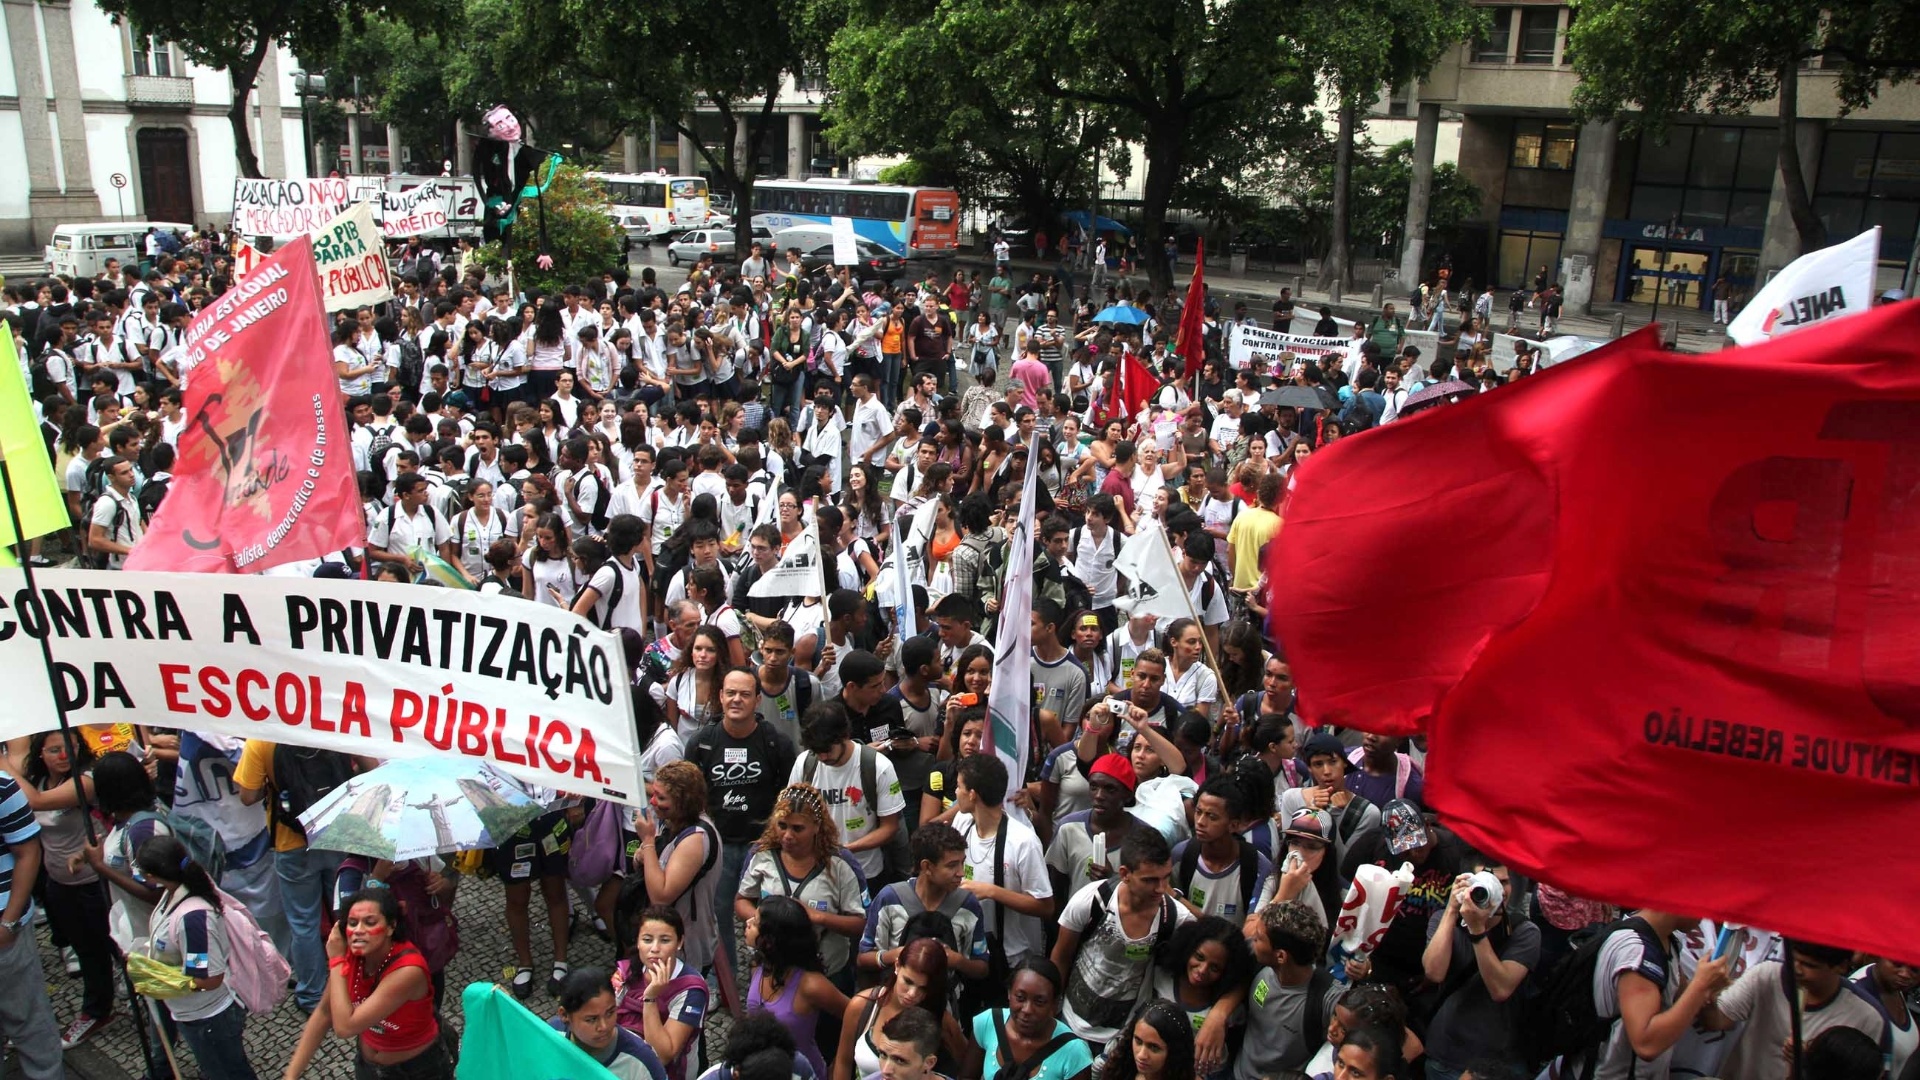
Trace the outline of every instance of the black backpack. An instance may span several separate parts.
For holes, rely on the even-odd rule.
[[[275,746],[272,763],[273,797],[269,804],[269,816],[279,825],[305,836],[305,830],[299,819],[302,814],[354,775],[356,771],[352,759],[343,752],[284,745]]]
[[[1238,888],[1240,899],[1238,913],[1243,916],[1251,911],[1257,889],[1260,853],[1256,846],[1243,839],[1239,839]],[[1173,877],[1173,886],[1186,893],[1198,871],[1201,845],[1197,840],[1191,840],[1186,844]],[[1308,1027],[1308,1031],[1325,1030]]]
[[[634,872],[623,875],[616,903],[614,925],[615,941],[630,943],[637,939],[640,913],[651,905],[644,873]],[[717,864],[722,852],[722,843],[715,827],[703,818],[678,833],[668,844],[683,838],[688,833],[696,830],[706,834],[707,851],[701,867],[687,886],[691,916],[698,918],[697,902],[690,892]],[[727,904],[726,898],[716,897],[716,904]],[[624,957],[629,946],[620,947],[620,956]]]
[[[1616,932],[1630,929],[1641,937],[1646,952],[1640,972],[1664,987],[1671,961],[1666,945],[1646,920],[1635,916],[1577,933],[1572,939],[1573,951],[1562,959],[1538,982],[1538,993],[1527,1002],[1525,1016],[1517,1026],[1521,1049],[1531,1070],[1542,1068],[1558,1057],[1594,1051],[1581,1072],[1582,1080],[1590,1080],[1598,1064],[1598,1048],[1609,1038],[1616,1016],[1601,1016],[1596,1007],[1593,987],[1600,954],[1608,939]]]
[[[61,395],[64,388],[62,383],[52,377],[47,366],[48,359],[56,350],[48,349],[31,360],[29,367],[32,394],[35,401],[43,401],[48,395]],[[70,357],[68,361],[70,368],[72,363]]]
[[[165,479],[149,479],[142,487],[136,498],[136,503],[142,517],[143,523],[150,523],[167,493],[170,485],[170,477]]]
[[[390,422],[383,427],[368,426],[373,435],[368,450],[368,468],[383,481],[389,481],[393,478],[387,471],[385,460],[386,454],[395,444],[395,436],[399,431],[399,425]]]
[[[408,391],[416,391],[425,381],[425,356],[416,338],[411,334],[403,334],[397,342],[400,364],[400,378],[403,388]]]

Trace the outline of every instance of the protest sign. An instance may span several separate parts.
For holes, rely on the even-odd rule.
[[[748,596],[753,597],[824,597],[822,561],[816,525],[810,522],[802,533],[789,543],[779,563],[750,586]]]
[[[394,295],[382,238],[369,204],[361,203],[338,216],[314,237],[314,256],[325,290],[325,309],[330,312],[370,305],[390,300]]]
[[[1333,337],[1316,337],[1283,333],[1250,324],[1234,324],[1229,326],[1228,345],[1228,362],[1238,370],[1253,366],[1270,370],[1282,362],[1279,358],[1282,353],[1291,351],[1296,357],[1317,356],[1346,351],[1347,339]]]
[[[836,266],[856,266],[860,261],[856,235],[852,219],[848,217],[832,217],[831,222],[831,231],[834,261]]]
[[[22,571],[0,569],[0,672],[13,694],[0,722],[0,739],[57,728],[54,696],[38,641],[48,635],[62,702],[74,724],[148,724],[240,738],[254,737],[381,758],[455,754],[485,760],[529,784],[624,802],[640,802],[630,696],[619,637],[557,608],[467,591],[358,581],[246,575],[214,578],[167,574],[56,569],[36,572],[37,593],[27,590]]]
[[[268,179],[237,178],[234,185],[232,228],[240,234],[290,238],[313,232],[330,222],[349,202],[353,186],[347,177]]]
[[[1804,329],[1838,317],[1857,314],[1870,309],[1882,234],[1876,225],[1845,242],[1802,255],[1790,263],[1760,289],[1727,326],[1727,335],[1739,344],[1750,345]]]
[[[433,184],[424,184],[398,192],[382,190],[378,195],[380,230],[387,237],[406,237],[444,228],[449,224],[452,195]]]
[[[1430,331],[1409,329],[1402,334],[1401,349],[1411,346],[1419,349],[1419,366],[1424,369],[1438,357],[1440,334]],[[1384,357],[1383,360],[1390,360],[1392,357]],[[1350,365],[1349,374],[1353,370]]]
[[[320,307],[312,240],[302,236],[264,260],[255,270],[198,315],[182,338],[183,406],[186,424],[179,437],[174,480],[157,514],[125,563],[128,569],[222,573],[251,572],[365,543],[364,524],[338,384],[333,372],[327,324]]]

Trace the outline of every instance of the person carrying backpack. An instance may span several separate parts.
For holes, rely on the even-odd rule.
[[[342,853],[310,849],[298,816],[357,772],[353,758],[339,752],[281,745],[259,739],[248,739],[232,777],[243,804],[254,805],[266,799],[275,852],[275,870],[293,943],[290,957],[296,982],[294,1002],[304,1010],[317,1009],[326,985],[327,965],[324,942],[324,922],[334,879],[344,858]]]
[[[148,958],[179,968],[190,981],[191,989],[163,1001],[191,1050],[205,1080],[258,1080],[242,1043],[248,1011],[230,983],[235,935],[223,910],[221,894],[204,867],[193,861],[180,839],[162,835],[144,842],[134,860],[140,875],[163,892],[152,917]]]
[[[1456,1078],[1470,1066],[1479,1075],[1484,1065],[1499,1064],[1511,1075],[1521,1075],[1526,1065],[1519,1041],[1524,1006],[1520,988],[1538,964],[1541,945],[1540,927],[1526,919],[1510,920],[1503,897],[1510,887],[1509,869],[1493,860],[1479,857],[1472,864],[1472,872],[1454,879],[1444,912],[1432,923],[1423,960],[1425,978],[1439,987],[1438,1006],[1426,1034],[1428,1077]]]
[[[1072,897],[1060,913],[1060,932],[1050,957],[1066,978],[1062,1017],[1077,1036],[1095,1045],[1111,1041],[1139,1001],[1151,996],[1153,956],[1179,925],[1193,918],[1187,910],[1161,891],[1165,876],[1172,872],[1172,852],[1165,837],[1156,829],[1131,829],[1121,845],[1121,867],[1118,876],[1091,882]]]

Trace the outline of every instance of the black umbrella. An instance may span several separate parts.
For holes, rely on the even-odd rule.
[[[1411,394],[1401,406],[1397,415],[1403,417],[1433,405],[1445,402],[1457,395],[1476,393],[1475,387],[1461,380],[1446,380],[1426,387]]]
[[[1263,406],[1271,405],[1309,409],[1326,409],[1327,405],[1313,388],[1304,386],[1291,385],[1280,388],[1268,390],[1260,395],[1259,404]]]

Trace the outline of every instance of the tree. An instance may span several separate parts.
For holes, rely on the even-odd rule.
[[[549,294],[621,265],[622,246],[604,190],[579,167],[562,165],[537,206],[533,199],[522,199],[513,232],[514,246],[511,260],[516,285],[522,288],[535,287]],[[503,273],[508,261],[498,241],[479,247],[472,258],[490,273]],[[538,261],[543,252],[553,259],[550,268],[541,268]],[[545,246],[539,242],[542,211],[545,219]]]
[[[911,154],[971,201],[1002,200],[1018,208],[1036,227],[1047,228],[1062,207],[1084,199],[1092,180],[1087,167],[1096,152],[1114,146],[1114,123],[1107,111],[1041,94],[1033,80],[1027,31],[1015,22],[992,17],[985,5],[940,3],[935,0],[849,0],[828,48],[828,77],[835,91],[826,114],[834,145],[849,154]]]
[[[1307,110],[1312,96],[1311,62],[1298,37],[1282,37],[1282,29],[1300,26],[1299,6],[1280,0],[1035,0],[951,0],[979,8],[978,20],[999,20],[1004,28],[989,40],[1015,43],[1015,61],[1029,66],[1039,92],[1049,98],[1112,110],[1122,136],[1140,139],[1145,151],[1141,239],[1153,292],[1164,296],[1173,289],[1171,270],[1159,255],[1167,236],[1166,216],[1183,184],[1201,166],[1215,174],[1234,175],[1255,163],[1277,157],[1287,144],[1310,136]]]
[[[171,0],[98,0],[100,8],[111,16],[127,20],[139,34],[157,36],[175,43],[192,62],[227,72],[233,98],[227,114],[234,139],[238,169],[243,177],[256,178],[262,176],[248,127],[249,99],[268,53],[283,41],[299,56],[317,49],[338,34],[343,21],[350,20],[356,25],[366,18],[385,14],[417,27],[450,18],[457,9],[451,0],[202,0],[190,4]]]
[[[1354,142],[1348,185],[1350,234],[1379,255],[1397,250],[1402,244],[1412,176],[1413,141],[1404,140],[1386,147],[1376,147],[1363,137]],[[1324,258],[1333,243],[1330,208],[1336,184],[1335,148],[1331,144],[1308,155],[1287,176],[1291,182],[1273,193],[1284,206],[1256,216],[1245,236],[1252,242],[1274,243],[1288,238],[1299,243],[1303,256]],[[1430,191],[1429,233],[1444,242],[1458,238],[1461,226],[1478,213],[1480,195],[1476,186],[1451,163],[1441,163],[1434,168]]]
[[[1631,126],[1656,137],[1673,116],[1697,112],[1742,113],[1773,98],[1777,103],[1778,173],[1802,252],[1825,246],[1825,228],[1812,206],[1795,132],[1804,62],[1819,59],[1822,74],[1837,73],[1837,92],[1843,113],[1868,105],[1881,86],[1911,78],[1911,43],[1920,31],[1920,12],[1913,4],[1858,0],[1765,0],[1733,5],[1666,4],[1660,0],[1586,0],[1569,32],[1568,55],[1580,80],[1574,94],[1575,113],[1582,119],[1614,118],[1637,108]]]
[[[581,77],[598,80],[639,115],[649,114],[691,141],[712,170],[713,179],[732,194],[739,211],[735,216],[736,251],[749,249],[754,167],[766,142],[785,73],[823,64],[828,28],[816,16],[812,0],[654,0],[641,4],[610,4],[600,0],[514,0],[530,47],[527,62],[571,66]],[[718,112],[724,134],[719,147],[709,146],[688,120],[696,101]]]
[[[1484,25],[1484,16],[1464,0],[1381,0],[1358,4],[1345,0],[1321,0],[1302,9],[1307,39],[1314,42],[1322,76],[1335,101],[1338,116],[1328,252],[1318,282],[1323,289],[1335,281],[1350,284],[1351,179],[1360,111],[1376,98],[1383,87],[1403,85],[1424,75],[1447,47],[1471,36]]]

